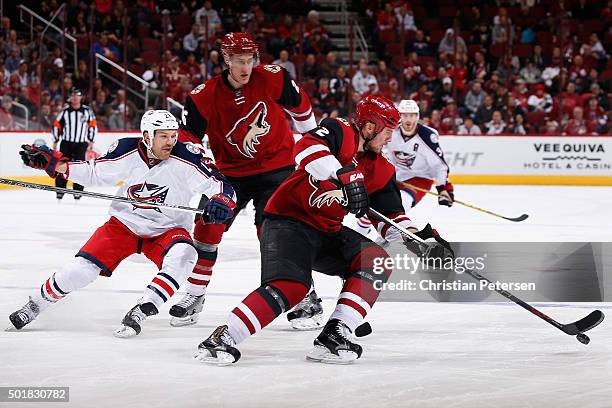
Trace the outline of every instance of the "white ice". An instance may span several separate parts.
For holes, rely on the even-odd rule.
[[[101,277],[86,289],[70,295],[21,331],[0,332],[0,386],[70,386],[70,403],[49,406],[102,407],[272,407],[276,406],[363,407],[612,407],[612,332],[608,320],[590,332],[591,344],[585,346],[511,303],[377,303],[369,317],[375,333],[358,341],[364,348],[364,356],[350,367],[325,365],[304,361],[317,332],[292,332],[284,316],[239,346],[243,357],[236,365],[225,367],[204,366],[193,359],[197,346],[218,324],[223,324],[229,311],[259,283],[258,243],[251,215],[240,216],[222,243],[219,259],[199,324],[176,329],[168,325],[168,306],[144,323],[142,335],[127,340],[114,338],[111,334],[155,273],[155,266],[139,254],[126,260],[110,279]],[[457,198],[513,217],[528,212],[530,219],[516,224],[460,207],[442,208],[429,196],[411,213],[420,225],[429,219],[450,240],[491,241],[609,241],[612,236],[612,187],[457,186]],[[26,302],[27,298],[51,274],[76,253],[92,232],[107,219],[107,202],[85,198],[76,205],[70,196],[57,205],[53,193],[30,190],[0,190],[0,315],[8,328],[8,315]],[[575,321],[596,307],[609,312],[612,304],[541,305],[543,311],[563,322]],[[327,313],[332,312],[339,287],[337,279],[316,274],[315,279]],[[33,404],[0,404],[4,406],[27,407]]]

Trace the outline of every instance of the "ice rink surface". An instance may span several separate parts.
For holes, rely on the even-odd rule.
[[[200,320],[196,326],[177,328],[168,326],[168,304],[158,315],[147,320],[139,337],[119,340],[111,335],[126,312],[133,306],[157,268],[140,254],[127,259],[110,279],[102,277],[82,291],[74,292],[21,331],[0,332],[0,386],[70,386],[70,403],[41,404],[45,406],[104,407],[296,407],[508,407],[603,408],[612,406],[612,332],[609,319],[590,332],[591,342],[587,347],[512,304],[495,297],[488,303],[377,303],[368,318],[375,333],[358,341],[364,347],[364,356],[351,366],[335,366],[307,362],[304,358],[317,332],[293,332],[283,316],[259,334],[241,344],[242,359],[231,368],[202,365],[193,359],[197,346],[259,282],[259,250],[251,215],[240,216],[222,243],[218,262]],[[529,220],[515,224],[457,206],[450,209],[440,207],[428,196],[410,215],[422,226],[428,219],[451,241],[610,241],[612,237],[612,187],[456,186],[457,198],[513,217],[528,212]],[[22,306],[44,280],[71,258],[90,235],[107,217],[108,202],[86,198],[77,204],[68,196],[58,205],[53,193],[30,190],[0,190],[0,315],[8,328],[8,314]],[[580,319],[595,307],[612,314],[612,304],[541,304],[542,310],[563,323]],[[333,310],[340,280],[316,274],[315,281],[327,315]],[[0,402],[0,406],[26,407],[38,404]],[[114,189],[98,189],[111,194]]]

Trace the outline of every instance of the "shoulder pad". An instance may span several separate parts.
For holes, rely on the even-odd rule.
[[[112,143],[109,147],[107,153],[100,159],[112,159],[120,157],[133,150],[137,149],[141,139],[140,137],[132,137],[130,138],[125,138],[119,139]]]

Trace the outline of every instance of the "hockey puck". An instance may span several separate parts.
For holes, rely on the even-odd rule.
[[[372,329],[369,323],[365,322],[356,328],[354,333],[356,337],[363,337],[368,335],[372,333]]]
[[[590,341],[590,338],[586,335],[584,333],[580,333],[576,335],[577,340],[583,344],[587,345]]]

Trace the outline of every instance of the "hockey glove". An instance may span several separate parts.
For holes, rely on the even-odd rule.
[[[233,216],[234,211],[236,204],[231,197],[226,194],[216,194],[209,199],[204,208],[203,217],[207,223],[216,224],[222,224]]]
[[[55,178],[58,176],[56,169],[59,164],[69,161],[66,157],[63,156],[61,152],[52,150],[45,146],[22,145],[22,151],[19,152],[24,163],[27,166],[38,169],[43,169],[50,177]]]
[[[354,166],[356,165],[352,164],[341,168],[336,172],[336,174],[347,201],[345,207],[349,212],[354,214],[358,218],[363,216],[367,213],[369,206],[369,199],[365,187],[363,173]]]
[[[437,192],[438,190],[439,195],[438,199],[439,205],[451,207],[454,201],[454,190],[453,186],[449,181],[444,185],[436,186]]]
[[[414,234],[426,242],[422,243],[412,240],[408,237],[404,237],[404,244],[409,251],[420,257],[430,260],[454,258],[454,252],[448,242],[442,238],[436,230],[432,228],[430,224],[427,224],[422,230],[418,231]]]

